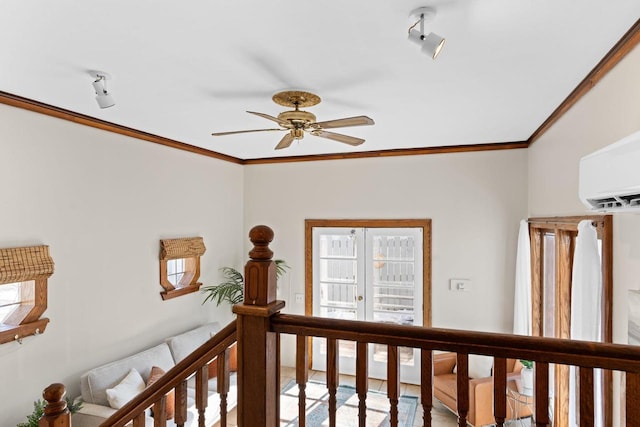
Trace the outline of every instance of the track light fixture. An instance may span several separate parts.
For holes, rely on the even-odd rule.
[[[409,27],[408,34],[408,39],[422,46],[422,51],[434,59],[438,56],[444,46],[445,40],[444,38],[435,33],[431,32],[425,35],[424,26],[425,22],[429,22],[433,20],[436,14],[436,9],[429,7],[422,7],[412,11],[410,15],[412,18],[417,19],[415,23]],[[414,28],[419,25],[419,29]]]
[[[104,109],[105,108],[111,107],[116,104],[113,98],[108,92],[106,85],[106,81],[111,78],[109,74],[101,71],[90,71],[90,73],[94,79],[93,85],[96,95],[96,100],[100,108]]]

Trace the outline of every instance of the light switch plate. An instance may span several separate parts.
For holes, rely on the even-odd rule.
[[[469,292],[471,289],[471,281],[468,279],[450,279],[450,290],[453,291]]]

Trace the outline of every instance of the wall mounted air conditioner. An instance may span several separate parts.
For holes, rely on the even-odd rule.
[[[640,212],[640,131],[639,131],[593,153],[582,158],[579,167],[579,195],[581,200],[590,210],[605,212],[634,211]]]

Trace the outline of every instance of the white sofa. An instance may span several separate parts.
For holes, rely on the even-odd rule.
[[[114,387],[134,368],[138,371],[146,384],[152,367],[157,366],[166,372],[192,352],[220,330],[219,322],[213,322],[167,339],[163,343],[138,353],[110,363],[92,369],[81,376],[81,398],[84,402],[81,410],[72,416],[72,423],[74,427],[97,427],[117,410],[109,406],[106,390]],[[219,419],[220,401],[216,391],[217,381],[215,377],[209,380],[209,395],[206,413],[206,425],[212,425]],[[192,377],[188,384],[188,420],[185,426],[198,426],[198,414],[195,405],[195,381]],[[228,398],[228,409],[233,408],[237,402],[236,374],[232,373]],[[153,419],[147,410],[146,426],[153,426]],[[169,420],[166,426],[175,426],[174,420]]]

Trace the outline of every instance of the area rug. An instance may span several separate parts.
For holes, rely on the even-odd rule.
[[[306,388],[306,427],[320,427],[329,425],[328,412],[328,391],[324,383],[308,382]],[[343,427],[358,426],[358,406],[359,400],[354,387],[340,384],[336,396],[337,400],[336,425]],[[390,404],[386,394],[374,391],[368,391],[366,400],[367,410],[366,426],[375,427],[389,426],[389,414]],[[295,381],[291,381],[284,387],[280,398],[281,416],[281,427],[293,427],[298,426],[298,387]],[[414,396],[401,396],[398,403],[399,421],[399,427],[412,427],[415,419],[418,402],[418,398]]]

